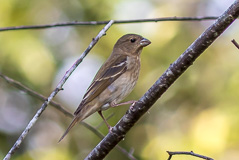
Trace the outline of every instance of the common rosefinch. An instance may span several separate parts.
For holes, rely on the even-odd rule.
[[[133,34],[126,34],[119,39],[114,46],[112,54],[110,56],[101,67],[95,77],[85,94],[82,101],[79,106],[76,110],[74,114],[75,117],[59,141],[60,142],[66,135],[75,124],[83,120],[92,114],[98,112],[105,122],[110,131],[110,126],[104,118],[101,111],[113,107],[125,104],[133,103],[135,101],[131,101],[119,104],[118,103],[128,95],[133,89],[138,79],[140,68],[140,54],[143,48],[151,43],[150,41],[143,37],[139,35]]]

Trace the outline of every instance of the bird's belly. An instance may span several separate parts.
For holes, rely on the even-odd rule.
[[[109,86],[100,94],[99,99],[101,101],[108,102],[103,105],[102,104],[101,110],[105,110],[109,108],[111,103],[117,104],[118,103],[126,97],[133,89],[137,81],[138,77],[138,73],[130,74],[125,73],[125,74],[122,75]],[[105,95],[111,95],[107,97]]]

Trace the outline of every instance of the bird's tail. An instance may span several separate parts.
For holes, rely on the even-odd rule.
[[[69,126],[62,136],[59,140],[58,143],[64,138],[73,127],[76,123],[81,121],[82,119],[82,117],[79,117],[78,116],[74,117],[74,118]]]
[[[63,139],[74,126],[77,122],[80,122],[86,118],[90,115],[97,111],[98,108],[97,107],[99,106],[97,102],[96,104],[92,105],[88,105],[90,104],[83,106],[78,106],[81,108],[78,112],[78,108],[77,111],[74,114],[75,116],[71,123],[63,135],[59,140],[58,143]]]

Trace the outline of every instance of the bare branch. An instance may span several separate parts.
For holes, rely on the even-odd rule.
[[[0,73],[0,77],[1,77],[8,83],[20,90],[40,100],[44,102],[47,98],[48,97],[46,97],[41,94],[40,94],[25,86],[21,83],[7,76]],[[60,111],[65,115],[69,117],[73,118],[73,115],[69,112],[64,109],[60,104],[54,101],[50,101],[52,102],[48,103]]]
[[[36,29],[43,29],[57,27],[73,26],[86,25],[101,25],[109,23],[109,21],[74,21],[72,22],[68,22],[51,24],[39,25],[20,26],[16,26],[10,27],[0,28],[0,32],[3,31],[17,30]],[[167,21],[195,21],[210,20],[214,20],[218,18],[218,17],[211,16],[205,17],[176,17],[176,16],[174,17],[155,18],[147,19],[143,19],[125,20],[115,20],[114,23],[115,24],[135,23],[156,22]]]
[[[36,92],[29,88],[25,86],[21,83],[7,76],[0,73],[0,77],[2,77],[6,82],[20,90],[40,100],[44,102],[47,98],[41,94]],[[61,112],[66,116],[70,118],[71,118],[75,117],[70,112],[66,111],[62,105],[54,101],[51,101],[49,104],[51,105]],[[97,129],[97,126],[96,128],[83,121],[81,121],[81,124],[88,129],[98,136],[101,139],[105,138],[104,137],[104,135],[100,133]],[[129,159],[134,160],[136,159],[132,154],[131,152],[127,152],[126,150],[118,145],[115,147],[121,152],[126,155]],[[106,119],[108,119],[113,115],[109,115],[111,116]]]
[[[207,160],[214,160],[212,158],[202,155],[194,153],[193,151],[189,152],[176,152],[168,151],[166,152],[170,155],[169,156],[168,160],[171,160],[172,156],[175,155],[189,155],[193,156]]]
[[[55,96],[62,88],[64,84],[72,73],[76,68],[82,61],[83,59],[89,52],[102,36],[106,34],[106,32],[111,26],[114,22],[112,19],[99,33],[92,41],[88,47],[82,54],[80,57],[66,73],[55,89],[45,101],[29,123],[18,139],[5,157],[4,160],[9,160],[16,150],[18,149],[25,138],[30,130],[34,125],[40,116]]]
[[[217,37],[221,35],[233,22],[239,15],[239,0],[236,0],[214,23],[192,43],[180,57],[172,64],[170,66],[149,90],[145,93],[143,97],[133,105],[130,108],[127,112],[121,119],[112,129],[106,136],[88,155],[85,159],[90,160],[96,160],[103,159],[114,147],[117,144],[124,138],[126,134],[133,126],[150,108],[162,95],[166,91],[183,73],[187,68],[191,66],[196,59],[215,41]]]
[[[234,38],[231,42],[239,49],[239,45]]]

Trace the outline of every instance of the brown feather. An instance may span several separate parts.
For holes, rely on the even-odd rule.
[[[67,129],[59,140],[58,143],[66,136],[71,129],[72,127],[73,129],[73,127],[77,122],[83,120],[79,118],[81,117],[76,116],[76,118],[75,116],[71,123],[68,127]],[[83,118],[83,117],[82,116],[82,118]]]
[[[59,141],[60,142],[67,134],[70,130],[76,123],[81,121],[97,111],[100,112],[103,110],[107,109],[114,104],[118,103],[130,93],[133,89],[137,81],[139,75],[140,65],[140,54],[143,48],[151,43],[150,41],[146,39],[141,36],[133,34],[128,34],[123,36],[118,40],[114,46],[113,51],[110,56],[102,66],[97,73],[91,84],[87,90],[84,96],[82,101],[74,113],[75,117]]]
[[[74,111],[74,115],[76,115],[82,110],[82,106],[83,107],[94,99],[104,90],[111,84],[121,75],[127,70],[127,66],[126,62],[127,56],[118,55],[116,56],[120,56],[114,60],[116,61],[106,61],[106,63],[101,67],[91,84],[87,90],[85,95],[84,96],[82,101],[75,112]],[[108,68],[108,69],[103,71],[104,68]],[[124,63],[120,66],[118,65],[122,63]]]

